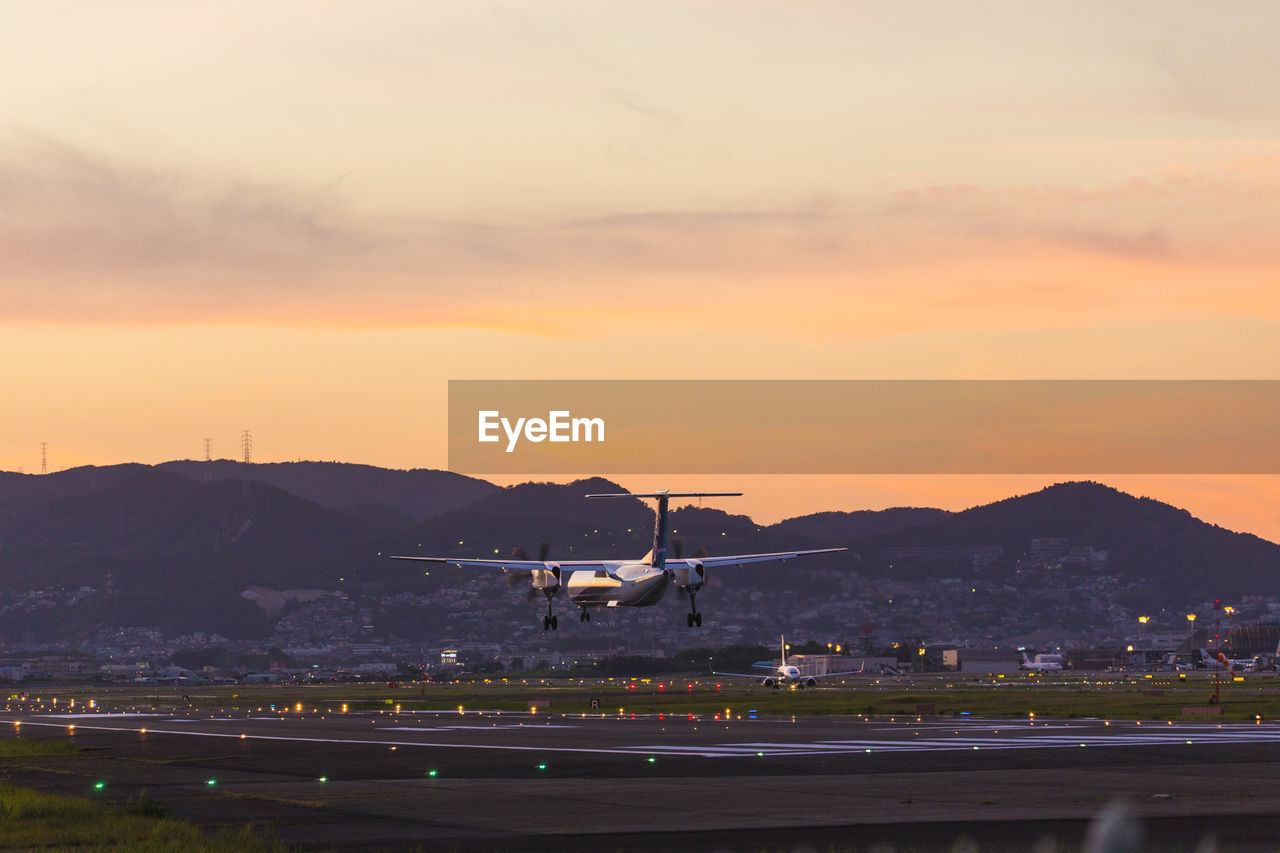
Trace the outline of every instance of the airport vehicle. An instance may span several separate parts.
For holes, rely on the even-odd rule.
[[[781,652],[781,661],[769,674],[753,673],[737,673],[713,671],[713,675],[751,678],[758,679],[761,686],[778,689],[782,684],[793,685],[801,688],[808,687],[816,687],[818,679],[840,676],[863,674],[863,670],[828,673],[817,675],[802,675],[798,667],[787,663],[785,635],[782,635],[780,644]],[[759,663],[753,665],[767,671],[772,667],[773,663]]]
[[[783,561],[793,558],[848,550],[844,548],[833,548],[710,557],[701,550],[691,558],[667,557],[667,524],[670,498],[690,498],[739,496],[743,493],[676,493],[661,490],[651,493],[588,494],[586,498],[644,498],[658,501],[652,549],[640,559],[547,560],[546,545],[536,561],[519,551],[507,559],[471,559],[447,557],[395,556],[390,559],[433,562],[460,566],[501,569],[513,581],[528,577],[534,590],[541,591],[546,597],[547,607],[542,629],[557,630],[558,620],[552,605],[553,598],[563,589],[567,589],[570,601],[580,609],[579,621],[590,621],[591,608],[651,606],[661,600],[672,584],[689,596],[691,609],[687,616],[687,627],[702,626],[702,615],[696,607],[696,595],[706,582],[708,569],[756,562]]]
[[[1061,671],[1063,667],[1060,659],[1054,659],[1060,657],[1056,655],[1051,656],[1037,655],[1034,661],[1029,659],[1025,651],[1022,654],[1022,660],[1019,665],[1019,669],[1033,672],[1052,672]]]

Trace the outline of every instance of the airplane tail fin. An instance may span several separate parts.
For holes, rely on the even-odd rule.
[[[785,635],[780,635],[780,648],[781,656],[780,665],[784,667],[787,665],[787,655],[786,650]]]
[[[650,563],[653,568],[666,569],[666,553],[668,504],[669,498],[739,496],[743,493],[672,493],[663,489],[652,493],[629,493],[587,494],[586,498],[652,498],[658,501]]]

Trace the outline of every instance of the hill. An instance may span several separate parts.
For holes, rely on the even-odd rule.
[[[344,509],[361,505],[390,507],[416,520],[421,520],[461,507],[498,490],[497,486],[482,480],[444,471],[427,469],[393,470],[367,465],[331,462],[246,463],[229,460],[195,461],[183,460],[163,463],[157,467],[199,482],[209,480],[249,480],[267,483],[331,509]]]
[[[1005,555],[988,570],[995,576],[1013,577],[1019,562],[1031,559],[1031,540],[1053,538],[1107,552],[1106,562],[1078,567],[1079,574],[1120,574],[1126,581],[1150,583],[1164,601],[1205,599],[1276,593],[1280,584],[1280,546],[1250,534],[1238,533],[1199,520],[1186,511],[1147,497],[1136,497],[1096,482],[1065,482],[1043,490],[954,513],[936,521],[893,532],[861,538],[857,543],[876,570],[889,571],[885,548],[1001,545]],[[933,570],[916,562],[912,574],[934,575],[954,573],[955,564],[941,561]]]
[[[391,561],[389,554],[500,557],[519,547],[535,557],[544,541],[550,558],[639,557],[650,548],[654,515],[651,503],[637,499],[586,500],[584,494],[622,492],[617,484],[597,477],[568,484],[528,483],[506,488],[438,472],[400,472],[325,463],[252,466],[222,462],[87,467],[41,476],[0,473],[0,633],[10,638],[77,639],[105,626],[152,625],[170,634],[213,630],[234,637],[261,637],[274,630],[272,620],[240,594],[250,587],[329,590],[348,603],[345,620],[402,636],[499,636],[529,624],[523,596],[509,594],[492,573]],[[928,607],[952,614],[956,634],[996,624],[996,614],[1018,611],[1006,625],[1039,625],[1071,609],[1073,626],[1115,626],[1130,618],[1123,607],[1184,607],[1206,599],[1280,595],[1280,545],[1204,523],[1183,510],[1094,483],[1075,482],[954,513],[925,508],[820,513],[766,525],[719,509],[689,506],[672,510],[670,553],[735,553],[845,546],[852,552],[816,557],[804,562],[717,569],[709,578],[706,604],[747,624],[768,622],[771,613],[830,632],[869,622],[926,632]],[[950,595],[959,577],[965,592],[986,589],[984,606],[974,608]],[[319,614],[310,635],[314,642],[332,630]],[[907,600],[913,610],[885,614],[889,600]],[[390,496],[377,493],[381,481],[397,484]],[[205,463],[222,476],[202,477]]]

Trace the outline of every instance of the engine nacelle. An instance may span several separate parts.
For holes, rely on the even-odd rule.
[[[561,571],[558,566],[554,566],[547,569],[536,569],[531,572],[531,580],[533,588],[542,590],[559,588]]]
[[[762,679],[762,686],[769,688],[775,687],[777,683],[776,679],[769,677]]]
[[[678,587],[695,591],[701,588],[706,580],[706,570],[700,562],[693,562],[691,566],[671,569],[672,580]]]
[[[803,683],[805,687],[813,688],[817,686],[817,679],[813,677],[807,677]]]

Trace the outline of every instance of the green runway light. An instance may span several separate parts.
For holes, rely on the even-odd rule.
[[[319,782],[323,783],[327,782],[327,776],[323,776],[318,778]]]
[[[544,763],[540,763],[540,764],[536,766],[539,771],[544,771],[547,769],[547,765]]]
[[[436,769],[433,769],[428,772],[428,776],[433,778],[437,776],[438,772]]]
[[[212,786],[216,784],[216,779],[212,779],[207,780],[206,784],[210,786]]]
[[[760,751],[762,752],[757,752],[757,757],[764,757],[764,752]]]
[[[95,789],[100,790],[105,787],[105,782],[100,781],[94,784]]]
[[[647,758],[648,763],[652,764],[656,763],[656,758],[652,756],[651,756]]]

